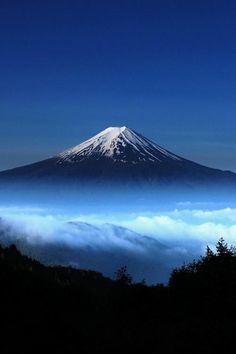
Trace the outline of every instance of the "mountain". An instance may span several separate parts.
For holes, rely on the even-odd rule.
[[[168,151],[140,134],[126,127],[109,127],[88,140],[57,155],[45,160],[25,166],[6,171],[0,173],[0,178],[13,179],[19,178],[26,179],[45,179],[54,181],[58,179],[71,179],[77,181],[99,181],[103,182],[107,180],[114,182],[117,181],[124,183],[131,181],[154,183],[172,183],[189,184],[196,183],[204,184],[207,182],[213,183],[236,184],[236,174],[228,171],[223,171],[203,166],[188,160]]]

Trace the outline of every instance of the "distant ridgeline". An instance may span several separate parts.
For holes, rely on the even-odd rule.
[[[14,245],[8,248],[0,247],[1,321],[1,353],[42,353],[46,352],[61,353],[163,353],[167,354],[186,353],[231,353],[235,346],[236,288],[236,254],[234,248],[230,247],[221,239],[216,246],[216,254],[208,248],[205,256],[198,260],[173,271],[168,286],[159,285],[148,287],[144,282],[133,284],[132,279],[124,266],[116,272],[116,280],[111,280],[95,272],[59,267],[46,267],[35,261],[20,254]]]

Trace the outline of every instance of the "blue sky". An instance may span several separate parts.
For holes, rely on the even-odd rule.
[[[128,126],[176,153],[207,165],[236,171],[236,141],[235,137],[236,123],[236,1],[203,0],[121,1],[85,0],[23,1],[0,0],[0,78],[0,170],[42,159],[78,143],[108,126]]]

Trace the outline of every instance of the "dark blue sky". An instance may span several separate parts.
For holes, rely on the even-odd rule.
[[[214,167],[236,170],[236,1],[203,0],[121,1],[86,0],[22,1],[0,0],[0,73],[0,169],[16,166],[44,158],[78,143],[108,126],[126,125],[154,140],[165,147],[183,156]]]

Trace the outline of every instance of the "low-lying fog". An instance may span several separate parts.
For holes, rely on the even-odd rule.
[[[135,280],[146,279],[148,283],[166,282],[172,269],[202,255],[207,244],[212,247],[221,236],[228,242],[234,244],[236,239],[236,206],[231,197],[227,197],[227,203],[224,193],[208,196],[190,193],[176,195],[147,192],[117,190],[113,193],[99,189],[98,194],[93,190],[75,190],[59,189],[53,192],[52,189],[32,188],[14,186],[10,188],[0,188],[0,242],[6,244],[15,243],[22,252],[48,264],[57,264],[68,265],[100,271],[104,274],[112,277],[119,267],[126,265]]]
[[[220,202],[195,202],[183,201],[167,204],[160,202],[156,204],[156,211],[153,204],[149,211],[147,204],[142,211],[140,206],[133,203],[124,211],[122,207],[118,207],[114,199],[114,208],[103,199],[97,200],[93,207],[86,205],[85,200],[78,197],[78,202],[58,203],[51,200],[46,203],[31,203],[21,202],[14,203],[12,199],[6,204],[6,198],[0,206],[0,233],[1,243],[7,244],[14,243],[26,254],[34,257],[47,264],[61,264],[97,270],[109,276],[113,276],[118,267],[126,265],[136,281],[144,279],[150,283],[162,281],[166,282],[171,271],[175,267],[196,258],[203,253],[207,244],[213,247],[216,241],[222,236],[227,242],[234,244],[236,239],[236,208],[233,204],[229,207]]]

